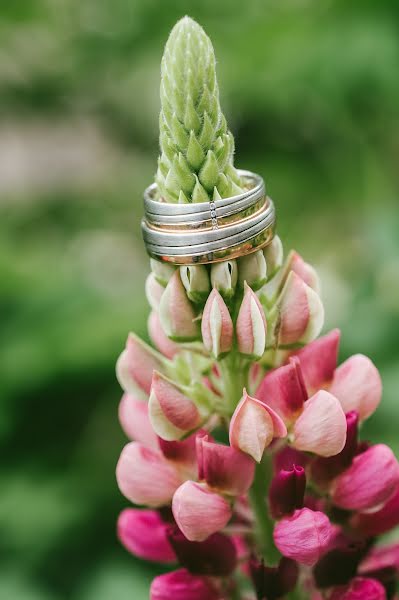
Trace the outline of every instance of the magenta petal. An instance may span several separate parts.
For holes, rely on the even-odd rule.
[[[168,524],[163,521],[158,511],[152,510],[144,510],[129,508],[122,511],[119,516],[117,524],[118,537],[123,545],[128,551],[142,559],[164,563],[176,562],[176,556],[167,536],[167,532]]]
[[[253,481],[255,469],[255,463],[253,459],[246,454],[232,447],[214,442],[208,440],[208,436],[197,436],[197,446],[198,468],[199,478],[205,480],[211,488],[215,488],[223,492],[234,496],[241,495],[247,492]]]
[[[211,580],[205,577],[191,574],[185,569],[179,569],[179,570],[156,577],[151,584],[150,595],[150,600],[220,600],[221,596]]]
[[[329,385],[333,377],[337,365],[339,344],[340,340],[340,332],[337,328],[332,331],[307,345],[296,354],[300,361],[303,375],[309,394],[311,395],[318,390]]]
[[[302,508],[303,504],[306,485],[306,476],[303,467],[294,465],[290,470],[282,470],[273,477],[269,490],[269,503],[272,516],[276,519],[288,514],[292,513],[295,509]]]
[[[378,511],[370,513],[356,513],[351,520],[351,525],[355,531],[364,536],[373,536],[380,535],[389,531],[398,525],[399,525],[399,485],[395,492]]]
[[[346,586],[342,586],[335,588],[329,596],[329,600],[386,600],[386,593],[384,588],[380,582],[374,579],[360,577],[356,577]]]

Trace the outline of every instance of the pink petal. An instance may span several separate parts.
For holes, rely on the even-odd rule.
[[[203,541],[210,535],[224,528],[232,516],[232,511],[229,503],[220,495],[209,490],[206,485],[197,483],[192,481],[186,481],[177,490],[174,495],[172,505],[172,509],[174,517],[180,529],[187,538],[192,541]]]
[[[127,340],[126,347],[119,357],[116,366],[116,372],[119,383],[125,392],[135,394],[139,388],[149,395],[151,384],[153,370],[163,371],[162,357],[135,335],[130,333]]]
[[[150,600],[220,600],[221,596],[210,579],[202,576],[190,574],[186,569],[179,569],[179,570],[164,574],[157,577],[152,581],[150,592]]]
[[[216,358],[230,351],[232,347],[233,339],[233,325],[230,313],[220,293],[214,288],[208,297],[203,313],[201,326],[203,342],[205,347],[208,352],[212,352]]]
[[[162,328],[159,317],[158,312],[152,311],[149,316],[148,325],[149,334],[152,341],[159,351],[165,356],[171,360],[179,350],[179,346],[175,343],[170,340],[165,334]]]
[[[384,588],[380,582],[374,579],[368,578],[356,577],[347,585],[334,588],[328,598],[328,600],[386,600],[386,593]]]
[[[166,335],[171,339],[175,341],[190,341],[199,338],[199,327],[194,308],[187,296],[186,291],[181,281],[179,270],[176,270],[169,281],[160,301],[159,314],[162,327]]]
[[[321,390],[306,402],[302,413],[295,423],[293,431],[293,446],[299,450],[313,452],[321,456],[327,457],[335,455],[342,451],[345,444],[346,438],[347,427],[345,415],[338,400],[328,392]]]
[[[263,308],[258,298],[251,288],[245,282],[244,289],[244,296],[239,311],[236,323],[237,346],[240,352],[245,355],[256,357],[261,357],[264,353],[266,342],[266,333],[267,329],[266,320]]]
[[[155,449],[159,449],[158,439],[151,425],[148,414],[148,405],[147,401],[137,399],[133,396],[128,394],[124,394],[119,405],[119,420],[123,430],[130,439],[139,442],[148,447]]]
[[[162,520],[158,511],[128,508],[121,512],[118,519],[117,526],[118,538],[126,549],[136,556],[145,560],[167,563],[176,562],[176,556],[167,536],[167,532],[168,524]]]
[[[340,332],[337,328],[325,335],[315,340],[297,352],[296,356],[299,358],[303,375],[309,394],[313,394],[321,388],[326,387],[331,383],[337,364],[340,338]]]

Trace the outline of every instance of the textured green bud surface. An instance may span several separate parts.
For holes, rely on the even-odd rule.
[[[234,147],[234,139],[228,128],[220,107],[218,86],[216,78],[215,57],[211,41],[201,27],[189,17],[184,17],[175,25],[166,44],[162,62],[161,73],[160,154],[156,179],[160,195],[166,202],[200,202],[232,196],[242,191],[240,178],[233,165]]]

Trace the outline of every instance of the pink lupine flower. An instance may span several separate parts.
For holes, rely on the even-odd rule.
[[[181,280],[179,270],[176,270],[170,279],[162,296],[159,307],[159,315],[163,330],[168,337],[175,341],[190,341],[199,338],[199,326],[193,306],[189,300]]]
[[[153,273],[150,273],[147,278],[145,284],[145,291],[148,302],[151,307],[154,311],[158,311],[161,298],[164,292],[165,288],[158,281]]]
[[[314,267],[308,263],[295,251],[291,251],[287,259],[287,270],[291,270],[295,272],[307,285],[319,293],[320,289],[320,283],[318,275]]]
[[[119,406],[119,419],[121,426],[128,438],[141,443],[145,446],[155,449],[159,449],[158,439],[153,429],[149,419],[148,410],[148,403],[146,400],[138,399],[134,396],[126,393],[122,397]]]
[[[271,513],[273,518],[277,519],[292,513],[296,509],[302,508],[303,504],[306,485],[306,477],[303,467],[295,465],[289,470],[282,469],[275,475],[270,485],[269,492],[269,504]]]
[[[324,309],[320,298],[316,292],[310,287],[292,270],[288,276],[280,296],[277,302],[277,306],[279,313],[279,318],[277,322],[277,341],[280,346],[289,346],[295,344],[305,344],[315,339],[320,332],[324,321]]]
[[[161,452],[148,448],[137,442],[131,442],[124,447],[120,456],[116,469],[116,475],[119,488],[123,495],[132,502],[136,504],[145,504],[151,507],[156,507],[167,505],[171,500],[175,491],[183,481],[176,468],[164,458]]]
[[[278,473],[281,469],[288,470],[292,469],[294,465],[298,466],[302,466],[304,469],[308,464],[310,459],[308,455],[288,445],[284,447],[273,456],[273,460],[274,472]]]
[[[384,588],[380,582],[374,579],[369,578],[357,577],[351,581],[348,585],[335,588],[328,597],[328,600],[386,600],[386,593]]]
[[[256,393],[256,397],[278,413],[280,417],[284,420],[286,424],[290,424],[299,414],[302,410],[304,403],[308,397],[298,357],[294,357],[290,359],[289,364],[282,366],[269,372],[262,381]]]
[[[266,333],[267,329],[266,320],[263,308],[258,298],[251,288],[244,282],[244,296],[239,311],[236,324],[236,329],[237,343],[239,352],[245,355],[258,358],[262,356],[265,350],[266,342]]]
[[[299,571],[297,563],[289,558],[282,557],[279,562],[278,566],[274,567],[266,566],[263,561],[260,562],[254,559],[250,560],[250,569],[251,577],[253,581],[258,599],[276,600],[284,596],[295,588],[297,582]]]
[[[179,487],[173,496],[172,509],[174,517],[180,529],[188,540],[193,541],[203,541],[212,534],[224,528],[232,516],[232,510],[228,501],[222,496],[212,491],[204,484],[198,483],[191,481],[187,481]]]
[[[303,411],[295,423],[293,430],[293,446],[299,450],[313,452],[318,455],[327,457],[335,455],[342,451],[345,446],[347,425],[345,415],[338,400],[333,395],[328,392],[321,390],[305,402]]]
[[[152,376],[154,370],[163,371],[163,357],[147,345],[134,334],[130,333],[127,340],[125,349],[119,357],[116,366],[116,372],[117,378],[123,390],[128,393],[136,394],[139,389],[149,394],[151,386]]]
[[[212,353],[215,359],[230,351],[233,343],[233,323],[228,309],[220,293],[214,288],[208,297],[204,309],[201,325],[202,336],[204,345],[207,351]]]
[[[256,399],[249,396],[244,389],[244,395],[235,410],[230,423],[229,437],[231,446],[248,454],[254,458],[259,463],[265,450],[275,437],[285,437],[288,433],[285,425],[281,418],[270,408],[265,404]]]
[[[351,411],[344,416],[346,417],[347,429],[345,445],[341,452],[334,456],[326,457],[317,457],[312,461],[311,468],[312,479],[320,486],[325,485],[350,465],[354,457],[358,452],[358,413],[355,411]]]
[[[196,437],[199,435],[204,435],[204,430],[199,430],[199,431],[187,437],[183,440],[177,441],[168,441],[158,437],[158,444],[164,457],[175,464],[180,470],[190,474],[190,478],[196,478],[198,470],[196,452]]]
[[[158,313],[155,311],[151,311],[148,321],[148,329],[150,337],[152,341],[158,350],[165,356],[171,360],[179,350],[178,345],[167,337],[164,332],[161,325]]]
[[[180,564],[192,573],[203,575],[222,576],[226,576],[233,572],[237,564],[237,551],[236,546],[232,538],[219,532],[212,534],[205,540],[201,542],[197,542],[189,541],[179,529],[175,526],[168,529],[168,538],[175,552]]]
[[[370,416],[376,409],[381,400],[382,392],[382,382],[378,371],[370,359],[363,355],[358,354],[351,357],[339,366],[336,370],[329,391],[338,398],[345,412],[352,410],[357,410],[361,421]]]
[[[352,516],[350,523],[352,528],[358,533],[365,536],[376,536],[388,532],[399,524],[399,485],[395,492],[378,511],[370,513],[357,513]]]
[[[167,533],[169,525],[162,519],[158,511],[128,508],[123,510],[118,517],[117,528],[118,537],[124,547],[130,552],[136,556],[145,560],[167,563],[176,562],[176,556],[168,537]]]
[[[340,340],[340,332],[337,328],[327,334],[313,341],[295,354],[299,358],[302,372],[309,395],[312,395],[321,388],[328,388],[332,380],[337,365],[339,344]]]
[[[180,389],[171,381],[155,371],[153,375],[149,401],[149,414],[150,420],[155,431],[163,439],[171,441],[180,439],[188,433],[196,428],[201,424],[202,418],[194,402],[184,395]]]
[[[295,560],[301,564],[312,566],[318,561],[327,548],[332,534],[332,527],[328,518],[324,513],[311,510],[307,508],[296,510],[292,516],[283,519],[275,525],[274,534],[274,541],[279,551],[286,557]]]
[[[370,509],[375,509],[388,500],[394,493],[399,484],[399,465],[391,449],[383,444],[378,444],[361,453],[353,459],[351,466],[334,480],[331,490],[331,496],[334,503],[341,508],[352,510],[366,511]]]
[[[253,481],[255,469],[255,464],[252,458],[240,451],[232,447],[210,441],[207,436],[197,436],[198,475],[200,480],[205,480],[211,488],[215,488],[227,494],[235,496],[241,495],[247,492]]]
[[[184,568],[179,570],[164,574],[155,578],[151,584],[150,595],[150,600],[221,600],[222,596],[215,586],[211,579],[206,577],[192,574]]]

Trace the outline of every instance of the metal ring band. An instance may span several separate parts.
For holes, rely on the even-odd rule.
[[[145,244],[150,255],[161,260],[177,264],[193,264],[214,262],[245,255],[267,245],[273,239],[275,224],[275,211],[273,203],[265,194],[264,180],[258,175],[247,171],[238,171],[246,184],[250,187],[241,194],[220,200],[193,204],[176,204],[161,202],[153,199],[157,189],[156,183],[146,189],[144,198],[145,216],[142,222],[142,231]]]

